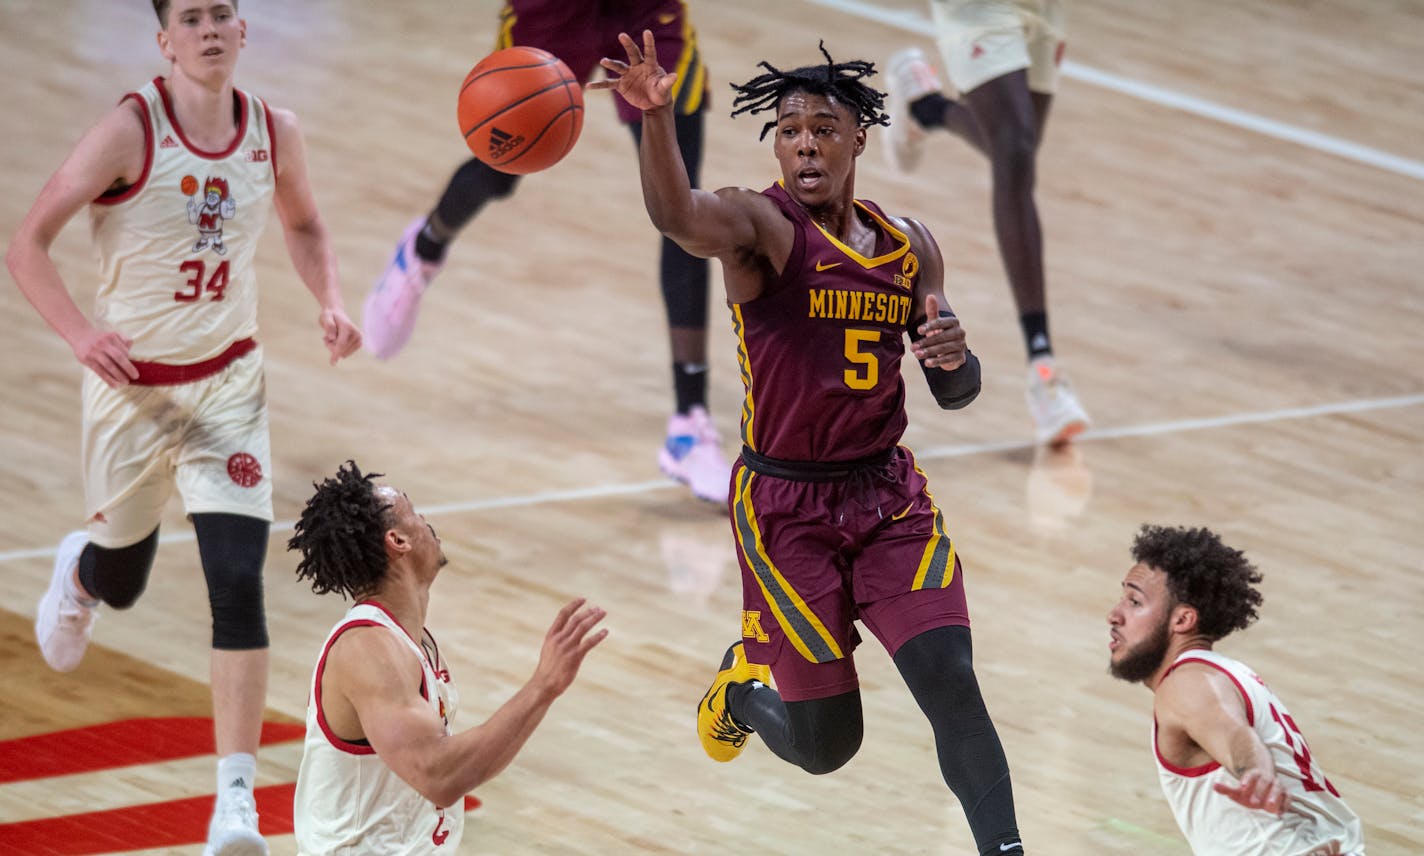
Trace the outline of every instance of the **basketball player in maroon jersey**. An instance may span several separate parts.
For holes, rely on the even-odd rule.
[[[909,450],[897,444],[907,423],[901,365],[905,333],[941,408],[958,410],[979,394],[980,370],[942,290],[943,260],[932,235],[917,221],[889,216],[873,203],[853,198],[855,163],[865,149],[868,125],[884,125],[883,95],[862,81],[875,70],[869,62],[826,62],[786,72],[761,62],[766,73],[736,88],[735,114],[775,110],[762,132],[771,131],[783,179],[761,193],[740,187],[708,192],[691,188],[676,145],[670,95],[676,76],[659,67],[653,33],[644,31],[642,51],[626,33],[620,38],[629,60],[602,63],[617,78],[591,88],[612,88],[645,113],[640,162],[645,202],[654,225],[693,255],[721,260],[746,389],[742,425],[743,452],[733,468],[731,519],[743,575],[742,640],[731,646],[697,713],[702,747],[717,761],[735,758],[751,733],[758,733],[776,755],[816,775],[838,769],[859,750],[864,725],[852,653],[860,638],[852,623],[858,617],[884,644],[934,729],[942,774],[964,807],[979,853],[1021,854],[1008,765],[975,679],[962,572],[944,521]],[[771,672],[780,692],[765,685]]]
[[[692,185],[698,184],[708,91],[706,74],[696,36],[683,0],[506,0],[495,48],[526,46],[546,50],[564,62],[579,81],[587,82],[598,69],[600,59],[616,49],[618,33],[651,29],[684,72],[671,92],[677,142]],[[687,485],[697,498],[725,504],[731,469],[707,409],[707,324],[708,266],[705,260],[688,254],[670,240],[662,240],[659,277],[668,326],[675,404],[658,457],[659,468],[667,475]],[[389,359],[404,348],[412,334],[422,296],[442,268],[448,247],[460,231],[490,202],[511,197],[522,176],[503,173],[473,158],[455,170],[433,211],[412,221],[397,245],[389,265],[366,300],[362,321],[368,349],[380,359]],[[641,111],[616,98],[617,115],[637,140],[641,132]]]

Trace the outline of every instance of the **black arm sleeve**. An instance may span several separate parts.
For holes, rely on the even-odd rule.
[[[951,371],[926,366],[923,362],[919,362],[930,389],[940,407],[946,410],[958,410],[970,404],[978,395],[981,390],[981,373],[979,361],[972,351],[966,350],[965,362],[959,367]],[[911,327],[910,334],[912,341],[917,341],[922,338],[917,329]],[[941,310],[941,317],[948,317],[951,313]]]

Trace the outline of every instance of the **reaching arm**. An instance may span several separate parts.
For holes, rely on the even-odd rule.
[[[1233,682],[1219,670],[1203,664],[1187,663],[1176,669],[1157,689],[1154,706],[1158,721],[1159,736],[1170,731],[1179,731],[1237,779],[1237,785],[1216,785],[1216,791],[1249,808],[1280,814],[1286,806],[1287,796],[1277,776],[1269,751],[1247,720],[1243,698]]]
[[[330,720],[346,704],[358,719],[361,732],[389,768],[436,806],[448,807],[504,769],[524,745],[555,700],[570,686],[586,654],[607,636],[607,629],[589,633],[605,614],[601,608],[582,608],[582,598],[564,606],[546,635],[538,666],[530,680],[483,724],[453,735],[445,735],[443,723],[419,692],[420,667],[409,649],[384,628],[356,628],[342,635],[330,649],[322,682],[323,704]]]
[[[283,226],[285,240],[294,268],[321,307],[319,321],[332,364],[356,351],[361,346],[361,333],[345,314],[336,259],[326,226],[318,211],[308,176],[304,141],[295,114],[275,108],[272,112],[276,151],[280,154],[276,183],[275,206]]]
[[[83,137],[41,191],[6,252],[6,264],[22,293],[50,326],[66,340],[78,360],[112,387],[123,386],[138,375],[128,355],[132,341],[116,331],[98,330],[74,302],[48,253],[57,234],[80,209],[110,188],[127,186],[140,179],[147,145],[143,115],[135,105],[126,100],[112,110]]]
[[[785,244],[782,259],[790,249],[791,227],[770,201],[749,189],[731,188],[710,192],[692,187],[678,147],[670,92],[677,75],[667,73],[658,63],[655,43],[650,31],[644,31],[642,50],[627,33],[619,36],[628,56],[627,62],[606,58],[601,61],[612,77],[589,84],[589,89],[614,89],[643,113],[640,170],[645,205],[654,226],[693,256],[719,259],[728,264],[754,266],[754,258],[768,256],[771,243],[779,238]],[[747,299],[747,295],[730,295],[735,300]]]

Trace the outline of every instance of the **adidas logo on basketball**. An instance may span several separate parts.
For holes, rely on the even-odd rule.
[[[498,159],[503,157],[525,142],[524,135],[512,135],[494,126],[490,132],[489,158]]]

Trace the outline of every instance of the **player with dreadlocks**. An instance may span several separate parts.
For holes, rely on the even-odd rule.
[[[304,752],[298,775],[294,808],[297,844],[302,853],[376,854],[430,852],[432,844],[457,852],[463,829],[463,796],[507,767],[557,698],[570,686],[586,654],[607,636],[607,629],[591,632],[606,613],[577,599],[563,606],[547,634],[534,676],[483,724],[456,734],[449,728],[458,702],[448,669],[424,624],[431,584],[446,561],[439,538],[405,495],[349,461],[320,485],[305,507],[287,548],[302,552],[296,575],[311,582],[315,593],[337,592],[357,601],[327,637],[314,674],[307,716]]]
[[[866,144],[868,126],[886,123],[881,94],[863,82],[874,70],[870,62],[835,62],[822,46],[823,64],[783,71],[763,61],[764,74],[736,88],[735,114],[772,110],[773,151],[781,166],[781,180],[760,193],[741,187],[708,192],[691,188],[677,150],[669,95],[675,77],[659,67],[653,36],[645,31],[642,48],[623,34],[627,62],[604,59],[611,87],[644,112],[640,163],[645,202],[654,226],[693,255],[721,260],[745,387],[741,455],[733,469],[730,512],[743,578],[742,640],[731,646],[697,713],[702,748],[717,761],[732,760],[754,732],[780,757],[816,775],[836,770],[859,750],[863,730],[860,694],[852,653],[860,638],[852,622],[858,617],[887,649],[934,730],[942,776],[961,802],[980,853],[1021,854],[1007,762],[975,677],[962,570],[944,520],[910,451],[898,444],[907,423],[901,367],[906,335],[941,408],[963,408],[979,393],[980,370],[943,292],[943,258],[931,234],[915,220],[893,217],[853,194],[855,165]]]

